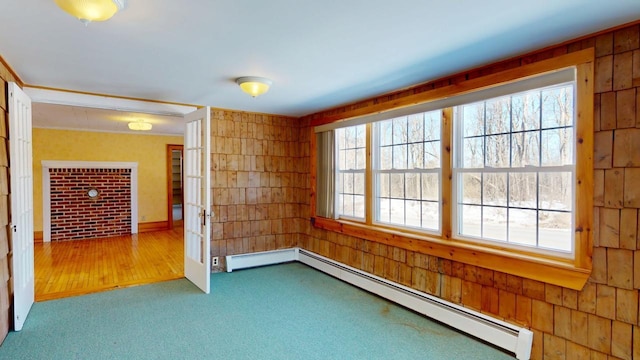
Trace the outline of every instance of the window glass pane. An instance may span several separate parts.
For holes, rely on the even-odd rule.
[[[384,197],[386,198],[390,197],[390,185],[389,174],[379,174],[378,179],[379,192],[378,193],[380,197]]]
[[[393,223],[403,225],[405,220],[405,215],[404,200],[394,199],[390,199],[390,222]]]
[[[381,222],[388,223],[390,222],[390,200],[388,199],[382,198],[384,199],[379,199],[379,204],[377,216],[377,220]]]
[[[346,158],[345,150],[341,150],[339,151],[338,152],[338,166],[340,169],[344,169]]]
[[[416,114],[408,116],[408,142],[411,143],[422,142],[424,139],[424,113],[419,113],[421,114]]]
[[[406,221],[405,225],[412,227],[421,227],[421,208],[420,201],[407,200],[405,203],[406,207]]]
[[[484,207],[482,218],[482,228],[483,238],[495,240],[506,241],[507,239],[507,209],[500,207]]]
[[[522,133],[516,133],[512,134],[512,149],[511,147],[512,155],[512,167],[539,166],[540,149],[539,144],[540,143],[538,131],[530,131]]]
[[[400,173],[402,174],[391,174],[390,179],[391,183],[390,184],[390,196],[394,198],[404,198],[405,194],[405,191],[404,174]]]
[[[508,135],[503,135],[487,136],[486,139],[487,144],[486,147],[486,167],[509,167],[510,151],[510,145],[509,140],[510,136]]]
[[[466,204],[476,204],[480,205],[482,203],[481,199],[482,191],[482,173],[462,173],[461,176],[461,181],[460,185],[462,189],[462,201]]]
[[[483,188],[483,204],[488,205],[507,206],[507,174],[503,173],[489,173],[484,175]]]
[[[405,177],[406,195],[404,196],[408,199],[421,199],[420,192],[421,188],[420,177],[420,173],[408,173]]]
[[[441,166],[440,153],[440,149],[441,145],[440,141],[431,141],[424,143],[424,159],[425,163],[424,168],[429,169],[440,168]]]
[[[471,104],[462,106],[462,122],[463,136],[466,137],[484,135],[484,102],[478,102],[480,103]]]
[[[357,149],[356,150],[356,160],[355,169],[365,169],[366,167],[366,148],[359,148]]]
[[[356,130],[356,135],[355,133],[356,139],[356,147],[365,149],[366,145],[366,127],[365,125],[355,126]]]
[[[377,123],[379,133],[379,137],[380,145],[382,146],[391,145],[392,143],[392,121],[388,120]]]
[[[410,169],[419,169],[423,168],[423,155],[424,157],[423,148],[423,143],[419,143],[415,144],[408,144],[408,156],[409,154],[408,167]]]
[[[394,145],[392,148],[393,164],[393,168],[396,169],[407,169],[407,145]]]
[[[468,138],[464,139],[463,150],[463,159],[462,168],[480,168],[484,166],[484,154],[483,137],[478,137],[476,138]]]
[[[353,216],[359,218],[364,218],[365,214],[365,200],[363,195],[354,195],[354,211]]]
[[[565,86],[542,90],[542,128],[552,128],[566,126],[571,126],[573,123],[573,86]]]
[[[573,128],[559,128],[561,129],[545,130],[541,131],[541,152],[542,166],[554,166],[569,165],[573,164],[573,149],[574,145],[573,132]]]
[[[348,216],[353,216],[354,211],[353,204],[353,195],[349,194],[343,194],[343,210],[341,213]]]
[[[510,97],[504,97],[502,98],[494,99],[486,102],[486,134],[502,134],[510,132]]]
[[[425,140],[427,141],[440,140],[441,134],[441,111],[437,110],[438,111],[432,111],[424,114],[424,118],[425,124],[424,128],[425,132]]]
[[[509,173],[509,207],[515,207],[533,209],[537,208],[537,188],[536,173]]]
[[[568,172],[541,172],[539,175],[539,208],[547,210],[558,210],[571,211],[573,207],[572,186],[572,174]]]
[[[518,244],[530,246],[536,246],[536,232],[537,234],[536,226],[537,222],[536,215],[536,210],[515,209],[511,208],[508,213],[509,215],[509,241]]]
[[[431,202],[421,201],[422,213],[422,228],[436,231],[440,229],[440,223],[439,202]]]
[[[539,246],[550,249],[564,251],[571,251],[572,238],[571,229],[571,214],[567,213],[550,211],[539,211]]]
[[[476,237],[481,237],[481,218],[482,209],[480,206],[468,205],[463,205],[459,207],[459,225],[461,235]]]
[[[402,117],[398,118],[392,120],[393,124],[393,144],[400,144],[407,143],[408,138],[407,129],[407,117]]]
[[[351,195],[354,191],[353,184],[353,174],[351,173],[344,173],[343,176],[343,187],[342,192],[347,193],[351,193]]]
[[[439,187],[440,187],[439,180],[439,174],[421,174],[422,188],[421,196],[422,200],[439,201],[440,196],[440,192]]]
[[[392,147],[390,146],[387,146],[379,148],[379,159],[380,163],[379,166],[380,170],[387,170],[392,169]]]
[[[353,189],[353,193],[355,194],[359,194],[364,195],[365,191],[365,177],[364,173],[354,173],[353,176],[353,182],[354,180]]]
[[[356,150],[354,149],[343,150],[344,156],[344,162],[341,167],[341,169],[348,170],[357,169],[356,164]]]
[[[512,131],[522,131],[539,129],[540,125],[540,91],[532,91],[525,93],[512,96]]]

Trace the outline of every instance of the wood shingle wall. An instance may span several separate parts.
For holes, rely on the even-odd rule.
[[[308,147],[302,151],[298,139],[299,127],[296,119],[286,117],[213,109],[212,114],[212,183],[214,216],[212,220],[212,256],[221,256],[251,252],[272,250],[296,246],[302,223],[309,220],[301,220],[301,214],[308,213],[308,182],[309,174]],[[224,267],[224,258],[220,258],[220,268]]]
[[[531,328],[534,333],[532,359],[625,359],[640,358],[639,294],[640,284],[640,236],[639,231],[640,181],[640,26],[632,25],[513,59],[391,94],[302,118],[300,137],[303,147],[309,146],[310,119],[336,116],[342,112],[369,107],[421,92],[587,48],[596,48],[594,128],[595,132],[594,176],[595,188],[593,273],[582,291],[577,291],[370,241],[313,228],[305,222],[306,230],[300,237],[299,246],[347,264],[467,307]]]

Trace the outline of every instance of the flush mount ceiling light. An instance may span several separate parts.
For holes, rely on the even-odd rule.
[[[147,123],[142,120],[138,120],[140,121],[132,122],[128,123],[128,128],[132,130],[139,131],[147,131],[152,129],[152,125],[151,123]]]
[[[241,77],[236,80],[236,82],[241,88],[244,92],[252,96],[252,97],[256,97],[265,93],[268,91],[272,83],[270,79],[259,77],[255,77],[251,76],[249,77]]]
[[[86,25],[87,24],[92,21],[105,21],[111,18],[117,11],[124,9],[127,0],[55,0],[55,3],[63,10],[69,14],[77,18]]]

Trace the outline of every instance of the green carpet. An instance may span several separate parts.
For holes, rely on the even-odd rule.
[[[212,275],[212,293],[206,296],[185,279],[35,304],[22,331],[10,333],[0,349],[0,359],[290,359],[513,359],[506,354],[416,314],[301,264],[286,264]]]

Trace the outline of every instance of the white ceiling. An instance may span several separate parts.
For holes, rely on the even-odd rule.
[[[141,134],[164,135],[181,135],[183,131],[183,118],[179,116],[162,115],[105,109],[43,103],[34,103],[32,109],[33,126],[40,128],[110,132],[133,132],[127,128],[129,122],[143,121],[152,124],[151,131],[135,132]]]
[[[127,8],[107,22],[84,25],[59,9],[52,0],[0,0],[0,53],[26,84],[78,91],[293,116],[300,116],[363,99],[534,50],[635,20],[640,19],[640,0],[547,0],[525,1],[501,0],[269,0],[129,0]],[[274,83],[269,93],[255,99],[241,92],[234,79],[241,76],[264,76],[272,79]],[[42,114],[53,108],[37,110]]]

